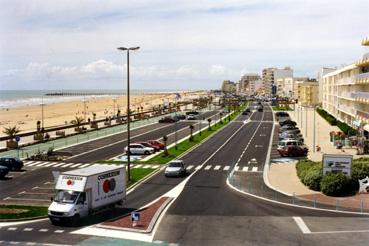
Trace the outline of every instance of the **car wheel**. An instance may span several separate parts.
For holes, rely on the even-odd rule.
[[[145,155],[149,155],[151,153],[149,151],[145,151],[144,153]]]

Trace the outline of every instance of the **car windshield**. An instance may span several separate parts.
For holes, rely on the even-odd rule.
[[[147,143],[141,143],[142,145],[147,147],[151,147],[151,145]]]
[[[168,166],[171,167],[181,167],[182,165],[182,163],[180,162],[171,162],[171,164],[170,162]]]
[[[74,204],[79,194],[79,192],[73,191],[58,190],[55,196],[54,201],[62,203]]]

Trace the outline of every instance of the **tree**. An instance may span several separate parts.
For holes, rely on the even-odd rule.
[[[193,141],[193,131],[194,127],[192,124],[189,126],[190,132],[190,136],[189,140],[192,141]]]
[[[220,117],[220,123],[223,124],[223,120],[222,119],[223,113],[221,112],[219,113]]]
[[[167,147],[167,142],[168,138],[165,134],[163,137],[164,149],[164,154],[165,156],[169,155]]]
[[[210,124],[212,120],[210,119],[212,118],[209,118],[207,119],[208,123],[208,130],[211,131],[211,127]]]
[[[10,142],[13,142],[15,137],[20,131],[20,129],[16,126],[12,126],[14,127],[8,126],[10,127],[4,127],[4,130],[2,132],[7,135],[10,138]]]
[[[70,122],[78,127],[76,128],[79,129],[80,129],[80,127],[84,120],[83,117],[75,116],[75,119]]]

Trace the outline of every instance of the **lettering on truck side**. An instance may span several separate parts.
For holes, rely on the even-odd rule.
[[[118,171],[120,170],[109,173],[103,174],[98,176],[98,180],[100,180],[116,176],[120,175],[120,171]]]

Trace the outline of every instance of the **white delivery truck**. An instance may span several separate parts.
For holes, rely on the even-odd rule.
[[[64,172],[58,176],[55,189],[57,190],[54,198],[52,198],[52,202],[48,209],[48,216],[52,224],[67,222],[75,224],[82,218],[104,207],[117,204],[121,204],[125,198],[126,194],[126,176],[125,167],[102,165],[98,165]]]

